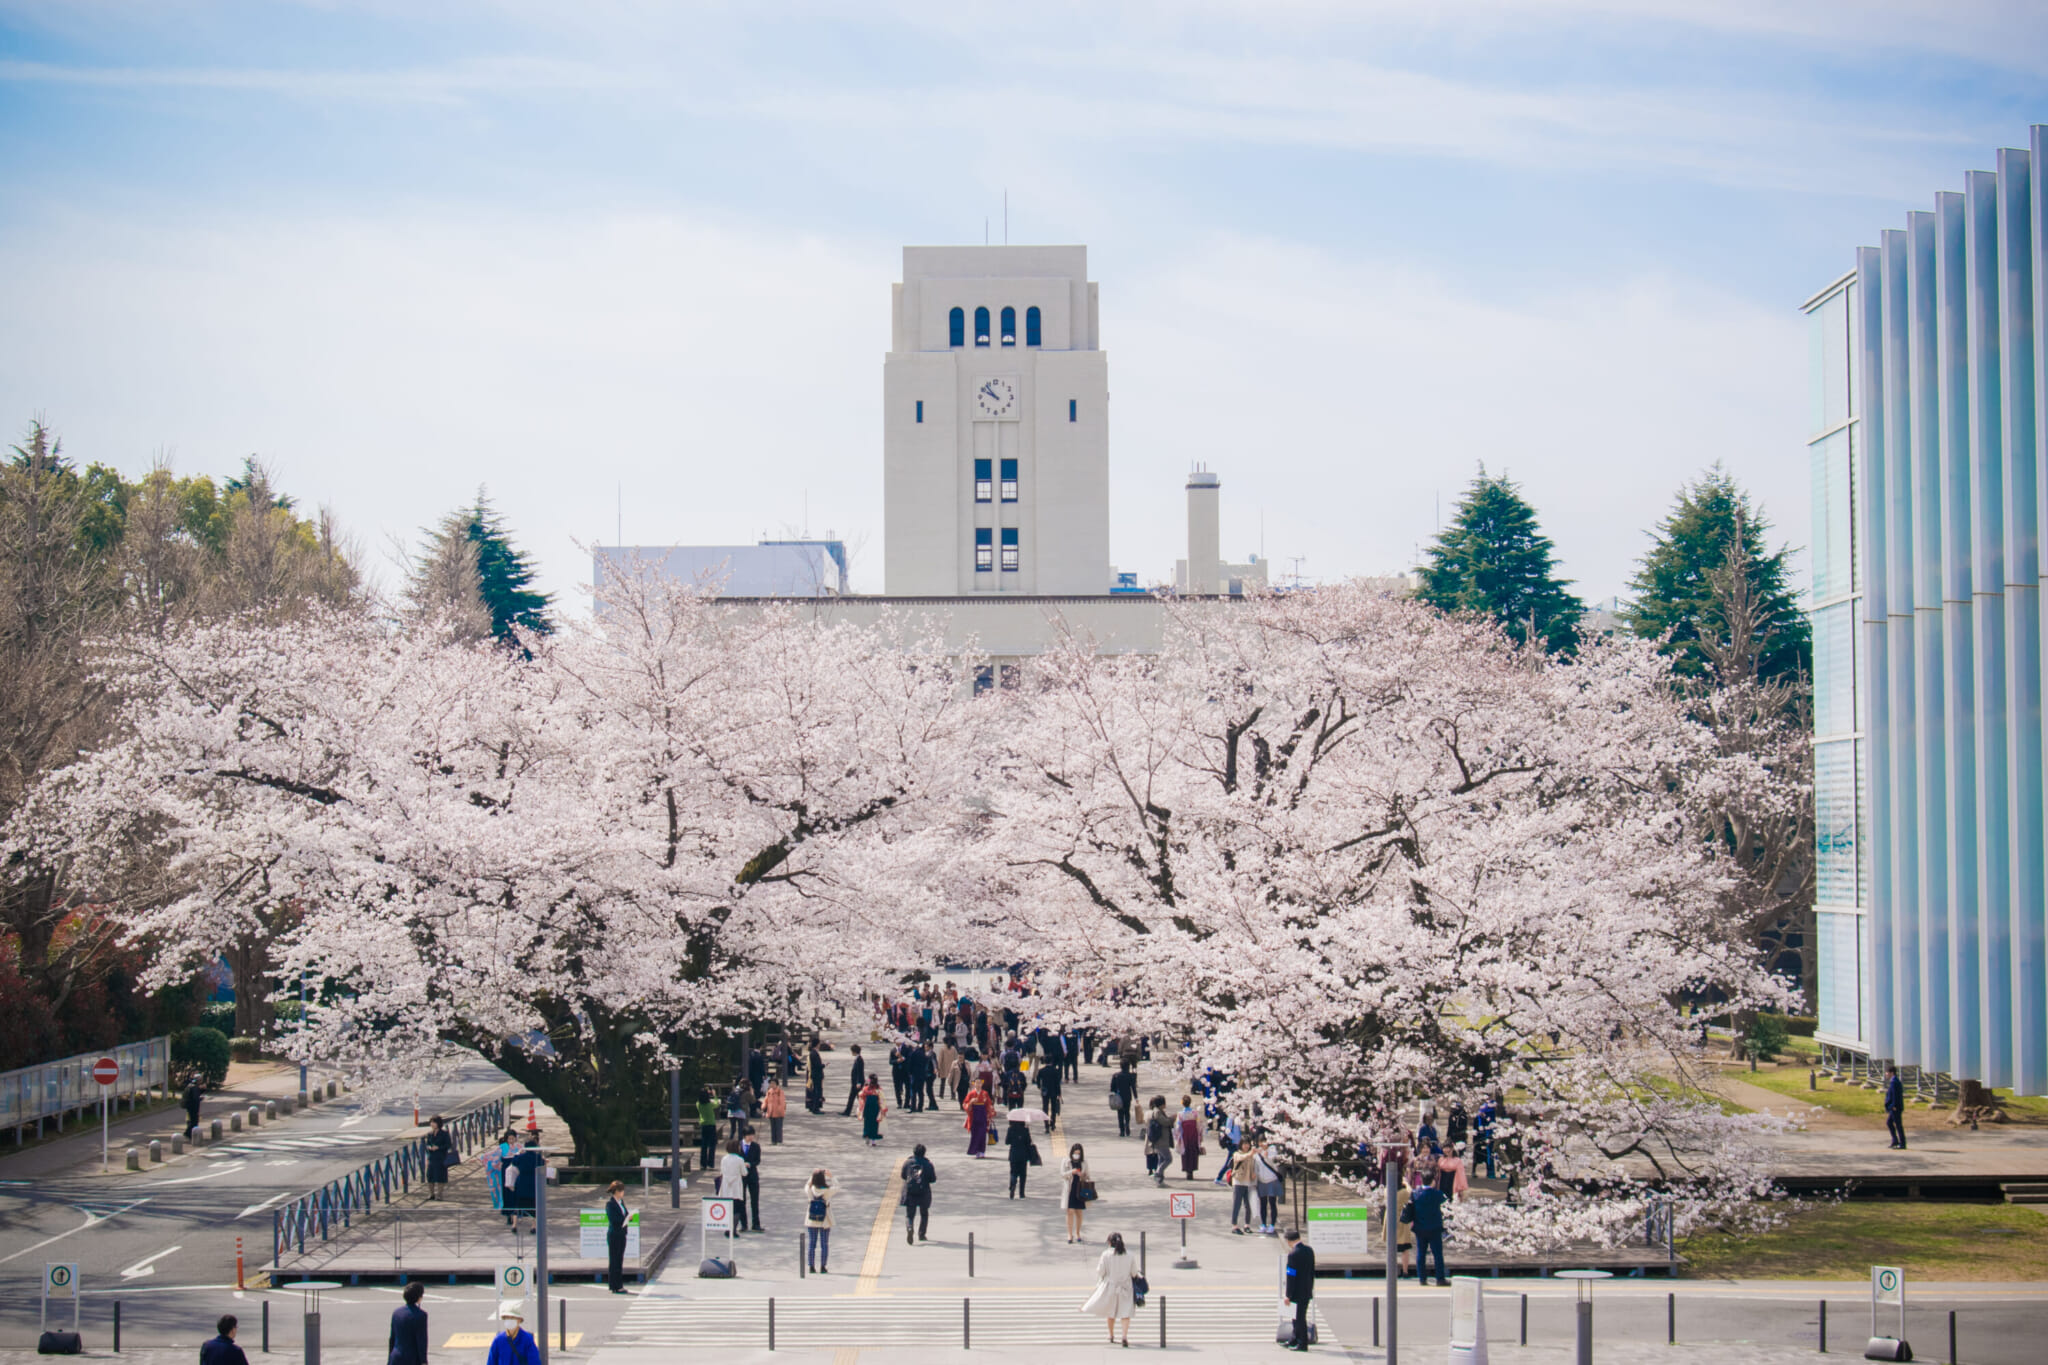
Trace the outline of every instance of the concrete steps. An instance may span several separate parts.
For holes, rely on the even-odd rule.
[[[2001,1187],[2007,1203],[2016,1204],[2033,1204],[2048,1205],[2048,1183],[2003,1183]]]

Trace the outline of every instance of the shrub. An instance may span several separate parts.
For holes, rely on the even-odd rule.
[[[231,1056],[231,1049],[228,1037],[217,1029],[197,1026],[172,1037],[172,1058],[174,1069],[198,1071],[203,1087],[216,1090],[224,1083]]]
[[[236,1011],[235,1003],[231,1001],[207,1002],[201,1010],[200,1017],[196,1022],[200,1026],[216,1030],[224,1034],[233,1034]]]
[[[233,1061],[243,1063],[258,1061],[260,1053],[260,1039],[248,1036],[238,1036],[230,1039],[230,1053]]]
[[[1748,1032],[1747,1045],[1752,1055],[1763,1062],[1773,1060],[1787,1047],[1788,1031],[1786,1018],[1781,1015],[1765,1012],[1757,1015]]]
[[[1813,1038],[1817,1027],[1817,1017],[1806,1015],[1792,1015],[1785,1018],[1788,1031],[1792,1036]]]

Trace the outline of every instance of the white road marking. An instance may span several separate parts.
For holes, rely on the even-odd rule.
[[[103,1214],[88,1211],[84,1222],[77,1227],[52,1236],[6,1256],[0,1258],[2,1264],[75,1234],[128,1211],[149,1200],[145,1197]]]
[[[161,1181],[159,1185],[178,1185],[207,1180],[229,1172],[233,1168],[223,1165],[199,1175]]]
[[[249,1206],[236,1215],[236,1220],[265,1209],[287,1197],[287,1192],[281,1192],[266,1200]]]
[[[156,1274],[155,1269],[152,1263],[181,1249],[181,1246],[173,1246],[157,1253],[120,1272],[121,1278],[125,1280]]]

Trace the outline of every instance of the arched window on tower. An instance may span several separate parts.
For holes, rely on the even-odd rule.
[[[949,344],[953,347],[960,347],[965,345],[965,317],[963,308],[954,307],[949,314]]]
[[[990,345],[990,315],[987,307],[978,307],[975,311],[975,346],[984,347]]]
[[[1025,344],[1029,347],[1039,347],[1042,343],[1041,311],[1036,305],[1026,309],[1026,337]]]
[[[1016,342],[1016,312],[1014,307],[1005,306],[1001,312],[1001,341],[1003,346],[1014,346]]]

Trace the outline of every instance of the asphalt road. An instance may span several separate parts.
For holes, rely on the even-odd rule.
[[[101,1175],[97,1125],[67,1141],[62,1152],[46,1147],[0,1158],[0,1343],[32,1346],[37,1326],[41,1279],[46,1261],[76,1262],[84,1293],[80,1311],[86,1324],[109,1322],[114,1298],[123,1301],[123,1337],[145,1347],[167,1332],[180,1344],[203,1339],[190,1333],[232,1307],[237,1236],[251,1270],[269,1260],[271,1206],[341,1175],[415,1135],[411,1099],[370,1110],[343,1097],[138,1173],[117,1169]],[[503,1074],[480,1061],[464,1066],[439,1093],[420,1097],[423,1109],[456,1110],[509,1084]],[[297,1295],[272,1307],[274,1321],[297,1320]],[[488,1311],[479,1298],[476,1318]]]

